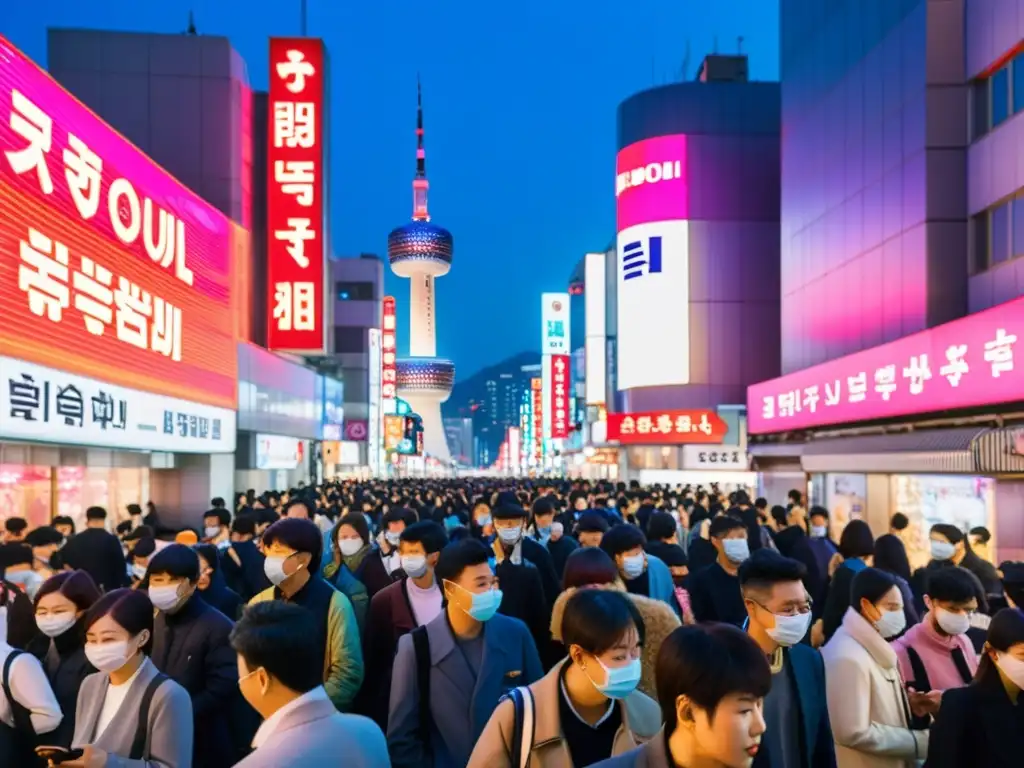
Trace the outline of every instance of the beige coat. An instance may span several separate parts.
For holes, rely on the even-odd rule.
[[[638,595],[626,593],[637,609],[644,623],[645,639],[641,654],[642,676],[638,689],[652,699],[657,700],[657,692],[655,684],[655,666],[658,653],[664,639],[673,631],[680,626],[680,620],[668,605],[661,601]],[[561,628],[565,606],[570,596],[575,592],[575,588],[570,588],[561,593],[553,606],[550,628],[553,640],[561,642]],[[625,593],[625,588],[620,582],[597,587]]]
[[[845,615],[841,626],[821,651],[825,666],[828,710],[836,746],[837,768],[914,768],[928,753],[928,732],[911,730],[908,723],[909,709],[895,651],[867,620],[850,607]]]
[[[574,768],[568,747],[564,740],[560,721],[559,692],[561,669],[568,660],[563,660],[541,679],[529,687],[534,697],[534,742],[530,757],[530,768]],[[514,704],[507,699],[498,704],[473,750],[467,768],[512,768],[509,755],[514,725]],[[660,707],[653,700],[637,690],[617,704],[622,708],[622,722],[614,741],[612,755],[624,754],[656,735],[661,729]]]

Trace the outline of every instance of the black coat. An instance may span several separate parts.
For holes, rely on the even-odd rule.
[[[88,528],[71,537],[60,552],[64,564],[70,568],[87,571],[101,591],[108,592],[128,585],[124,554],[120,543],[116,536],[101,528]]]
[[[258,593],[270,588],[271,584],[264,571],[264,556],[253,541],[232,542],[229,547],[220,552],[220,569],[223,573],[228,587],[237,594],[243,602],[247,602]]]
[[[363,656],[365,677],[355,708],[357,712],[371,718],[386,732],[393,663],[400,638],[414,629],[417,625],[408,595],[407,582],[403,579],[388,586],[376,594],[370,601],[363,637]]]
[[[523,558],[531,563],[537,568],[546,600],[549,606],[553,605],[561,592],[560,581],[554,567],[552,556],[546,547],[533,539],[528,537],[523,537],[521,550]]]
[[[496,565],[495,570],[503,596],[499,611],[504,615],[516,618],[524,622],[528,628],[542,657],[546,669],[550,667],[550,658],[553,654],[550,632],[551,607],[543,590],[539,569],[524,557],[521,565],[515,565],[508,558]]]
[[[563,535],[559,540],[555,541],[549,540],[546,545],[549,553],[551,557],[557,582],[560,585],[563,578],[567,560],[571,554],[581,547],[575,539],[567,535]]]
[[[213,572],[210,577],[210,583],[206,590],[197,590],[196,594],[206,603],[219,611],[233,621],[239,618],[242,606],[241,598],[236,592],[228,587],[223,574],[219,570]]]
[[[950,689],[944,693],[939,711],[931,730],[926,768],[1019,768],[1022,764],[1022,735],[1024,731],[1024,701],[1020,695],[1016,706],[1012,703],[997,671],[991,668],[981,679],[977,679],[966,687]]]
[[[79,620],[75,625],[61,635],[52,640],[44,661],[47,676],[63,715],[63,719],[57,729],[47,734],[41,740],[48,745],[60,746],[70,748],[75,728],[75,719],[78,693],[84,678],[97,671],[86,658],[84,650],[84,630],[83,621]]]
[[[194,723],[194,767],[199,768],[220,768],[234,764],[239,758],[229,726],[229,719],[239,695],[236,654],[229,644],[229,636],[234,623],[221,613],[193,595],[175,614],[158,612],[154,621],[154,639],[151,658],[156,667],[188,691],[192,700]]]
[[[382,560],[380,551],[375,547],[367,553],[357,568],[353,571],[353,575],[366,587],[368,597],[372,600],[375,595],[393,582]]]

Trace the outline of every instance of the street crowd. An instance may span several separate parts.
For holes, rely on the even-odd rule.
[[[89,507],[81,530],[66,516],[34,529],[18,516],[6,519],[0,551],[0,767],[135,768],[294,768],[319,765],[358,768],[751,768],[1021,768],[1024,757],[1024,563],[989,561],[990,532],[937,523],[929,532],[931,561],[912,571],[905,544],[909,520],[898,512],[882,532],[855,518],[838,531],[822,506],[808,506],[798,490],[777,506],[740,490],[559,480],[350,480],[213,500],[200,529],[170,530],[153,504],[113,512]]]

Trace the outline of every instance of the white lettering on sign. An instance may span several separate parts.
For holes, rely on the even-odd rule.
[[[274,125],[273,130],[274,146],[280,148],[303,148],[307,149],[315,147],[315,104],[306,102],[287,102],[279,101],[274,103]]]
[[[652,163],[617,174],[616,181],[616,197],[620,196],[627,189],[645,184],[649,184],[682,178],[680,161],[667,160],[660,163]]]
[[[277,328],[282,331],[301,330],[315,330],[314,307],[314,299],[315,295],[314,284],[310,282],[276,282],[275,287],[275,295],[273,317],[277,322]]]
[[[315,73],[315,69],[311,63],[305,60],[304,54],[297,50],[288,50],[286,56],[288,60],[284,62],[279,62],[276,66],[276,70],[279,77],[287,82],[285,87],[292,93],[299,94],[304,90],[307,77],[312,77]]]

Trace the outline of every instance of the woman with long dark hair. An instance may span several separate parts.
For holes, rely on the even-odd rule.
[[[899,537],[893,534],[884,534],[875,541],[874,562],[875,567],[892,575],[896,580],[904,600],[904,611],[906,616],[908,629],[920,622],[920,617],[916,609],[914,597],[910,584],[911,573],[909,561],[903,542]]]
[[[874,538],[869,526],[864,520],[854,519],[847,524],[841,535],[838,550],[843,560],[833,574],[822,618],[824,637],[827,642],[839,627],[847,610],[850,606],[850,587],[856,574],[872,564],[874,555]]]

